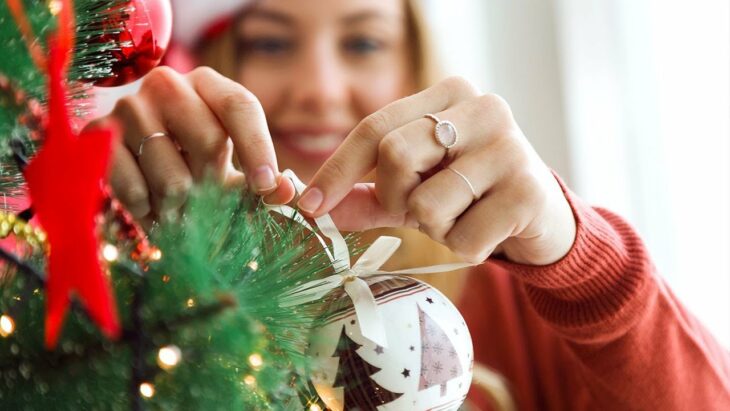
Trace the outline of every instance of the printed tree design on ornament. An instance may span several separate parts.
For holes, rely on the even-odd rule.
[[[457,353],[453,345],[444,331],[438,326],[434,320],[430,317],[418,306],[420,328],[422,345],[421,352],[421,369],[419,387],[419,391],[436,385],[440,385],[440,394],[443,398],[447,391],[447,381],[462,375],[463,373]]]
[[[361,346],[348,337],[344,325],[333,357],[339,357],[339,365],[333,387],[344,387],[344,410],[369,411],[377,411],[376,407],[393,401],[403,394],[389,391],[378,384],[369,377],[376,373],[381,369],[366,362],[356,352]]]

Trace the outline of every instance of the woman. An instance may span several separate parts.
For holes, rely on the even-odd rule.
[[[197,57],[213,68],[197,68],[184,76],[164,67],[149,73],[138,94],[121,99],[111,115],[125,123],[124,146],[117,150],[112,182],[115,193],[139,219],[155,218],[183,205],[189,185],[209,174],[227,184],[244,183],[269,202],[287,203],[295,196],[291,182],[280,178],[280,169],[291,168],[310,186],[296,204],[311,217],[330,212],[342,230],[363,230],[378,227],[419,228],[430,240],[407,233],[412,264],[417,254],[431,256],[435,242],[446,246],[464,260],[480,264],[465,275],[450,274],[439,282],[451,284],[447,291],[461,308],[474,338],[476,359],[502,376],[507,385],[493,393],[507,393],[518,409],[730,409],[730,356],[681,305],[654,271],[645,248],[631,227],[609,211],[589,207],[567,189],[535,153],[512,116],[508,104],[497,96],[481,93],[463,79],[453,78],[432,84],[426,35],[414,0],[261,0],[242,11],[239,2],[222,2],[227,18],[210,20],[192,12],[187,15],[207,30],[177,21],[186,41],[196,44]],[[234,152],[243,174],[231,166]]]

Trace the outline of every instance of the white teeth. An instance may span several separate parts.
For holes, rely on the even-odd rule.
[[[333,151],[338,147],[342,140],[341,136],[338,134],[323,134],[321,135],[302,135],[292,136],[290,139],[290,143],[303,151],[316,152],[329,152]]]

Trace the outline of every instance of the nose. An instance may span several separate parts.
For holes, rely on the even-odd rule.
[[[305,48],[300,55],[298,67],[294,67],[291,85],[291,98],[293,103],[302,109],[314,113],[323,113],[336,109],[345,104],[349,96],[349,88],[347,71],[344,63],[338,55],[336,45],[325,39],[311,41]]]

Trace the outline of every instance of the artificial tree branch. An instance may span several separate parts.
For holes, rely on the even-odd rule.
[[[144,357],[147,339],[143,333],[139,332],[126,335],[131,339],[132,358],[130,383],[129,390],[131,409],[134,411],[140,411],[144,410],[144,403],[139,391],[140,384],[144,381],[145,367]],[[133,330],[141,330],[143,326],[142,317],[142,295],[143,283],[136,284],[134,294],[130,309],[131,311],[131,325]]]
[[[166,336],[172,334],[177,327],[185,326],[197,321],[203,321],[215,316],[228,309],[234,308],[237,304],[235,298],[229,294],[225,294],[218,297],[216,302],[201,306],[201,308],[191,313],[186,313],[168,321],[161,321],[154,324],[150,329],[145,330],[143,326],[138,328],[128,328],[124,329],[120,338],[115,343],[119,345],[134,344],[141,334],[151,335],[162,334]],[[46,365],[56,369],[62,367],[79,360],[87,361],[92,357],[101,353],[104,351],[104,342],[100,342],[90,346],[80,353],[63,354],[45,358]],[[23,361],[19,357],[16,362],[11,362],[0,364],[0,373],[9,370],[17,369],[18,365]]]

